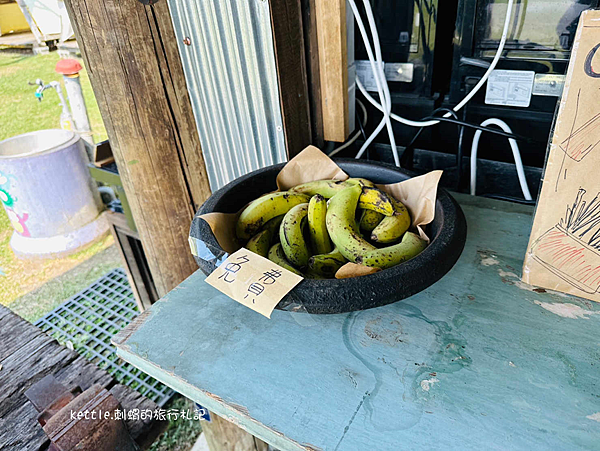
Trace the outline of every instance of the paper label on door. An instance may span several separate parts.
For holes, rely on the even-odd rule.
[[[269,260],[250,251],[246,248],[242,248],[228,257],[221,265],[206,278],[206,282],[234,300],[259,313],[269,318],[274,308],[284,296],[300,282],[303,278],[283,268]]]
[[[521,107],[529,107],[531,99],[535,74],[533,71],[497,70],[493,70],[489,77],[487,83],[485,102],[487,104]]]

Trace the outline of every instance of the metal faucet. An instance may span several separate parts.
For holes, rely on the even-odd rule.
[[[43,99],[43,92],[47,89],[51,88],[55,90],[58,96],[62,110],[60,117],[60,124],[62,129],[67,130],[73,130],[73,119],[65,98],[62,92],[61,84],[57,81],[52,81],[46,85],[39,77],[35,82],[28,82],[29,85],[38,86],[34,94],[40,103]]]

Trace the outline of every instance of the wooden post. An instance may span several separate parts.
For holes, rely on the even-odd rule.
[[[188,246],[189,227],[196,209],[210,194],[208,180],[167,2],[163,0],[153,6],[145,6],[135,0],[64,0],[84,58],[132,212],[158,293],[162,296],[175,287],[198,268]],[[220,426],[224,421],[215,416],[214,422],[203,424],[213,451],[233,449],[228,444],[263,443],[234,425]],[[256,445],[242,449],[262,449]],[[211,434],[212,425],[218,428]],[[228,434],[220,436],[226,428]]]
[[[163,296],[198,268],[188,248],[189,225],[197,206],[209,196],[210,192],[199,141],[166,2],[162,2],[152,7],[146,7],[135,0],[108,0],[100,2],[85,0],[66,0],[66,5],[70,15],[110,140],[113,151],[158,293]]]
[[[302,12],[300,0],[278,0],[269,2],[280,98],[286,145],[288,156],[290,160],[312,142],[310,108],[307,80],[306,59],[302,18]]]
[[[317,37],[316,0],[301,0],[302,20],[304,35],[304,41],[307,77],[307,81],[309,92],[309,101],[311,122],[312,144],[324,150],[324,134],[321,91],[319,65],[319,53]]]
[[[346,140],[349,134],[348,81],[348,65],[346,15],[346,0],[315,0],[316,18],[316,29],[318,48],[324,136],[325,140],[342,142]]]

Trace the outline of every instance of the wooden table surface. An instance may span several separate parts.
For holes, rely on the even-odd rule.
[[[75,352],[60,345],[57,341],[0,304],[0,450],[36,451],[46,449],[51,443],[37,420],[38,412],[25,396],[25,392],[32,386],[47,375],[52,375],[61,383],[70,388],[78,386],[85,390],[94,384],[99,384],[111,392],[126,410],[138,409],[142,410],[149,409],[153,411],[159,407],[155,403],[127,386],[117,384],[111,375]],[[144,420],[132,418],[125,420],[131,435],[145,449],[167,425],[153,418]]]
[[[274,311],[271,321],[227,298],[205,283],[199,270],[142,315],[115,339],[120,356],[154,377],[282,450],[313,449],[337,450],[460,449],[600,449],[600,305],[565,295],[548,292],[520,283],[519,276],[532,221],[532,208],[488,199],[457,195],[468,220],[468,241],[459,262],[442,280],[415,296],[388,306],[354,313],[331,315],[311,315]]]

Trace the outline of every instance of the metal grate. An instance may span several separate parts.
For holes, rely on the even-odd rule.
[[[117,268],[101,278],[35,323],[42,330],[55,338],[62,344],[73,349],[108,372],[120,383],[136,390],[162,407],[170,399],[174,392],[167,387],[131,365],[121,360],[116,354],[114,346],[110,342],[112,337],[131,322],[138,314],[136,303],[125,273],[122,268]]]

